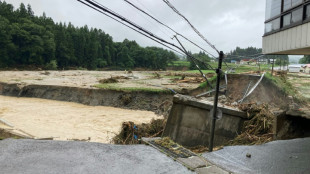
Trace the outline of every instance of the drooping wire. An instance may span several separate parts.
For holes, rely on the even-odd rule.
[[[171,46],[166,45],[161,42],[160,42],[149,36],[134,28],[128,25],[112,16],[109,15],[93,7],[88,4],[85,4],[87,3],[80,1],[82,0],[76,0],[87,6],[101,13],[114,20],[131,29],[145,36],[146,37],[147,37],[152,40],[170,49],[184,56],[186,56],[185,54],[181,52],[176,50],[176,49],[169,47]]]
[[[170,45],[176,48],[185,54],[189,57],[194,60],[198,60],[189,54],[181,48],[172,43],[169,42],[157,36],[151,32],[138,25],[122,16],[104,6],[93,0],[84,0],[86,2],[82,2],[83,0],[76,0],[78,1],[89,7],[90,7],[110,17],[109,15],[116,17],[138,29],[140,34],[142,34],[142,32],[144,32],[143,35],[145,36],[149,35],[148,38],[153,38],[151,39],[157,42],[163,42],[162,45],[167,47],[166,43],[167,44]],[[204,74],[203,76],[207,82],[208,80],[207,78]],[[201,70],[199,68],[199,71],[203,74]],[[110,14],[108,15],[106,13],[107,13]],[[90,3],[92,5],[89,5]],[[101,9],[103,11],[100,11]],[[195,62],[194,63],[197,65]],[[87,4],[88,2],[89,4]],[[97,7],[98,9],[96,9]],[[99,8],[100,10],[98,10]],[[113,17],[112,19],[114,19]],[[136,29],[135,31],[137,31]],[[212,89],[212,86],[211,87]]]
[[[167,28],[171,31],[180,36],[186,40],[202,50],[208,54],[215,58],[215,56],[206,50],[204,49],[200,46],[189,39],[183,35],[179,33],[170,27],[166,24],[165,24],[145,11],[142,9],[138,7],[134,4],[131,2],[127,0],[123,0],[126,2],[130,5],[138,10],[151,18],[160,24],[166,27]]]
[[[190,56],[190,57],[194,63],[201,74],[206,80],[207,84],[211,87],[212,90],[213,88],[213,87],[206,77],[204,73],[202,71],[199,66],[196,62],[196,60],[191,57],[193,56]],[[174,38],[176,38],[176,39],[179,43],[184,51],[185,52],[190,55],[188,52],[179,40],[175,34]]]
[[[185,20],[198,35],[212,48],[218,53],[219,53],[218,49],[212,44],[192,25],[190,21],[175,8],[168,0],[163,0],[171,9]]]

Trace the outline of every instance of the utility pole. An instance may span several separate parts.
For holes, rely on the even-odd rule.
[[[212,152],[213,150],[214,133],[215,129],[215,125],[217,117],[218,100],[219,92],[220,83],[221,75],[222,62],[224,58],[224,54],[221,50],[219,54],[218,69],[216,69],[217,77],[216,85],[216,89],[214,99],[213,111],[211,120],[209,144],[209,152]]]
[[[273,59],[272,65],[272,69],[271,76],[273,76],[274,66],[274,62],[275,62],[273,57],[272,61]]]

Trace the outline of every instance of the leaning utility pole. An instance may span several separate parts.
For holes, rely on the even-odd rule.
[[[220,84],[221,74],[222,62],[224,58],[224,54],[221,50],[219,54],[218,68],[216,69],[217,77],[216,86],[216,90],[214,98],[214,103],[213,108],[210,112],[212,111],[211,125],[210,132],[209,147],[209,151],[211,152],[213,151],[213,147],[214,135],[216,119],[217,119],[218,103],[219,90]]]

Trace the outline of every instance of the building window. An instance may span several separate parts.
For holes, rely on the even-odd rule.
[[[288,14],[284,16],[283,17],[283,27],[287,26],[291,24],[291,13]]]
[[[292,18],[291,23],[297,23],[302,21],[303,17],[303,8],[299,8],[299,9],[292,11]]]
[[[309,22],[310,20],[310,0],[266,0],[266,13],[265,30],[265,34],[269,34],[278,31],[283,28],[284,30],[290,27],[296,26],[303,23],[304,22]]]
[[[283,11],[285,11],[291,8],[291,0],[284,0],[283,9]]]
[[[265,24],[265,33],[267,33],[278,30],[279,28],[280,30],[280,18],[276,18],[278,19],[272,20],[272,21]]]
[[[306,6],[306,16],[304,17],[309,18],[310,18],[310,4]]]
[[[285,11],[289,9],[302,3],[304,1],[302,0],[284,0],[283,3],[283,11]]]
[[[276,16],[281,14],[281,0],[266,0],[266,20],[270,19]]]
[[[292,0],[292,7],[296,6],[302,3],[304,1],[302,0]]]

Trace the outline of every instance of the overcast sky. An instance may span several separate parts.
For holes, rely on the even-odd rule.
[[[262,48],[262,36],[264,32],[265,4],[265,0],[169,0],[183,15],[187,17],[198,30],[213,44],[221,51],[228,52],[234,49],[238,46],[243,48],[250,46]],[[17,8],[22,1],[25,4],[30,4],[36,15],[42,15],[43,11],[48,16],[53,18],[55,22],[70,22],[76,26],[86,26],[99,28],[112,36],[115,41],[122,41],[126,38],[130,40],[135,40],[142,46],[158,46],[158,44],[151,40],[99,13],[75,0],[6,0],[6,2],[11,3]],[[177,15],[161,0],[128,0],[144,9],[152,15],[200,45],[211,53],[216,54],[214,50],[207,46],[203,40],[198,37],[184,20]],[[159,36],[171,42],[177,42],[171,38],[174,34],[146,16],[142,14],[122,0],[96,0],[98,2],[149,30]],[[193,52],[201,51],[187,42],[183,41],[186,48]]]

